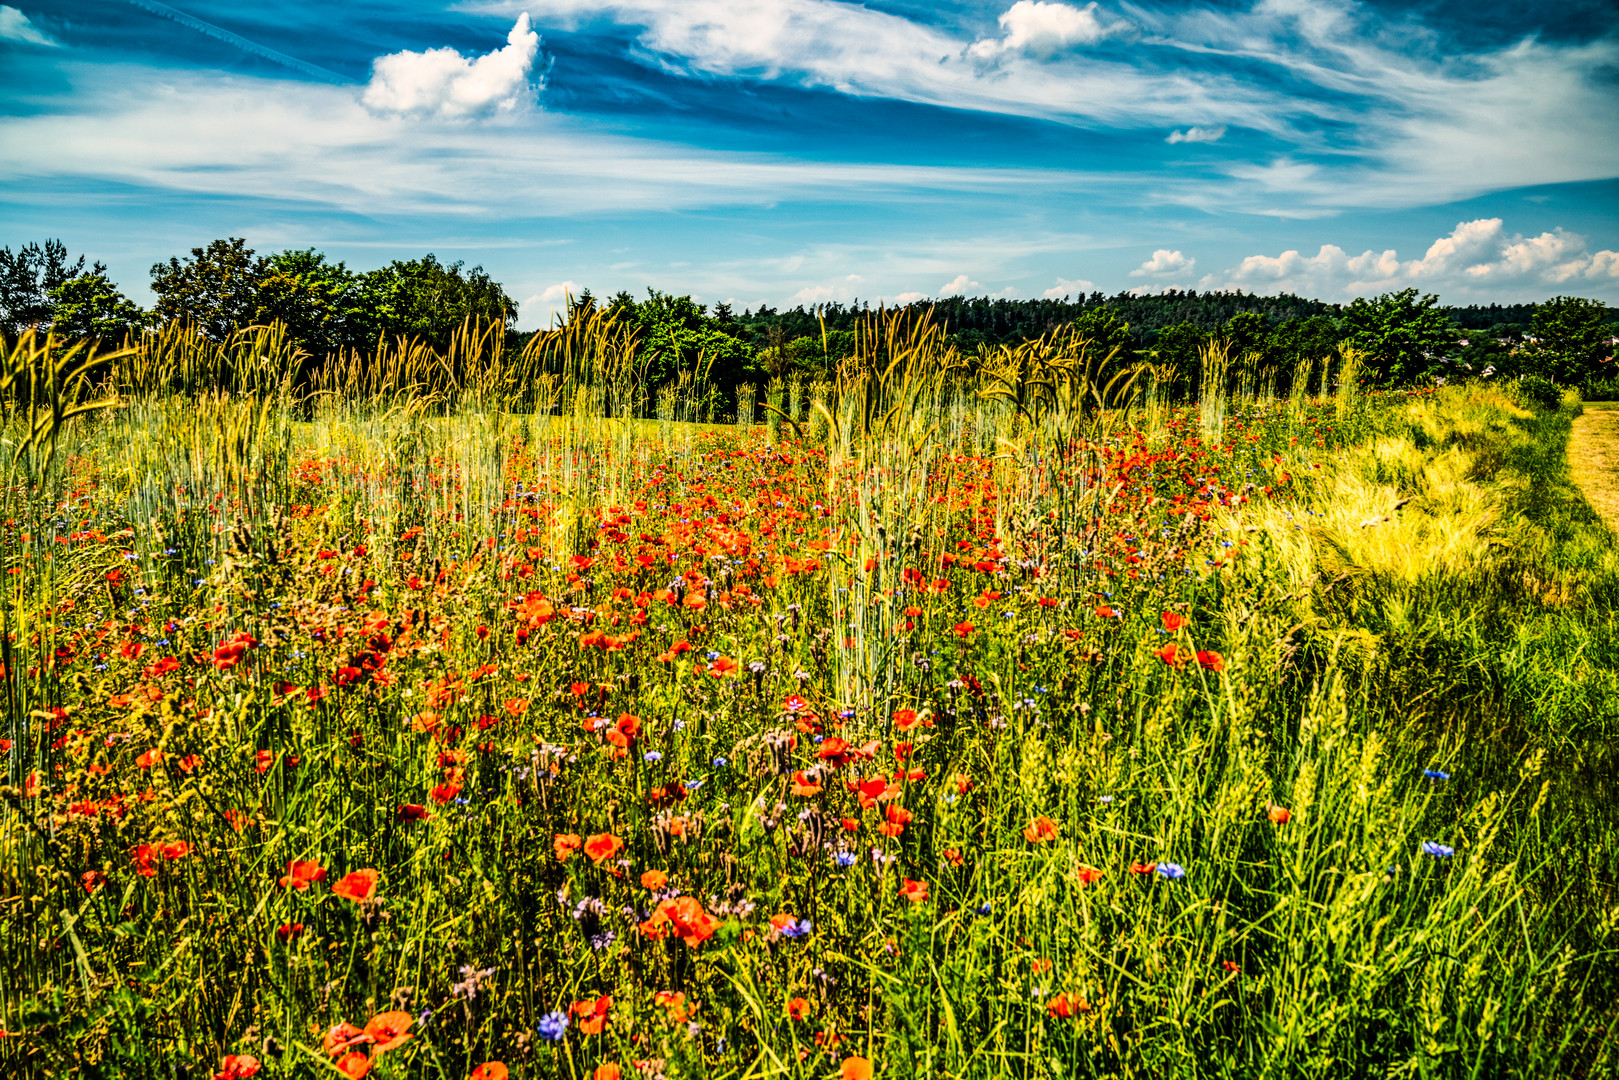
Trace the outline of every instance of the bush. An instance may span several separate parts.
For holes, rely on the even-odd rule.
[[[1534,406],[1547,410],[1556,410],[1559,406],[1562,394],[1561,388],[1553,381],[1541,375],[1525,375],[1511,385],[1513,395],[1521,404]]]
[[[1580,391],[1584,401],[1619,401],[1619,375],[1603,379],[1591,379],[1581,386]]]

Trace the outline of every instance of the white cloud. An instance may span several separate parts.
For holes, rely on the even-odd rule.
[[[375,58],[371,78],[361,97],[365,107],[380,115],[396,114],[454,119],[514,110],[532,100],[534,90],[530,77],[541,39],[531,28],[528,14],[519,14],[504,47],[472,60],[451,48],[439,48],[421,52],[404,51]]]
[[[1096,288],[1092,281],[1084,279],[1066,279],[1058,276],[1056,285],[1045,290],[1042,295],[1049,299],[1060,299],[1066,296],[1074,296],[1079,297],[1086,296]]]
[[[1337,245],[1325,244],[1311,257],[1292,249],[1278,256],[1250,255],[1234,269],[1205,277],[1201,284],[1205,289],[1238,288],[1261,292],[1291,292],[1327,298],[1342,298],[1414,287],[1456,298],[1485,297],[1495,299],[1511,296],[1539,299],[1552,292],[1591,292],[1611,297],[1619,285],[1619,252],[1608,250],[1590,251],[1585,237],[1559,228],[1530,237],[1507,233],[1500,218],[1490,218],[1458,223],[1451,233],[1434,241],[1420,259],[1400,260],[1395,250],[1367,251],[1353,256]]]
[[[988,59],[1007,53],[1021,53],[1047,58],[1078,45],[1094,44],[1109,34],[1112,28],[1104,23],[1098,15],[1099,5],[1093,1],[1082,8],[1063,3],[1044,0],[1018,0],[997,20],[1004,33],[1001,38],[985,38],[974,43],[967,51],[970,56]]]
[[[909,291],[897,294],[893,299],[896,305],[905,305],[929,298],[926,294],[921,292]]]
[[[1129,277],[1163,277],[1190,272],[1195,266],[1195,258],[1188,257],[1178,250],[1157,249],[1151,258],[1143,262],[1137,269],[1130,272]]]
[[[1223,124],[1210,127],[1191,126],[1184,131],[1177,130],[1173,131],[1164,141],[1169,144],[1190,143],[1211,143],[1216,142],[1223,138],[1227,129]]]
[[[569,298],[578,299],[585,289],[572,280],[548,286],[538,294],[528,297],[519,304],[520,321],[526,325],[538,327],[550,327],[558,317],[566,314]]]
[[[8,40],[41,46],[54,47],[58,44],[32,24],[26,14],[12,6],[0,5],[0,40]]]
[[[980,287],[980,283],[970,279],[968,274],[963,273],[941,286],[938,293],[939,297],[946,297],[965,294],[969,289],[976,289]]]

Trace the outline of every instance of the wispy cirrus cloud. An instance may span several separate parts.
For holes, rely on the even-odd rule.
[[[33,24],[27,15],[18,9],[7,5],[0,5],[0,40],[7,40],[20,43],[46,47],[57,47],[58,43]]]

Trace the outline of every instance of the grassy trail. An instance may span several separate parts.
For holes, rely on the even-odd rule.
[[[1615,532],[1619,534],[1619,403],[1587,403],[1584,414],[1574,421],[1568,451],[1571,474],[1592,506]]]

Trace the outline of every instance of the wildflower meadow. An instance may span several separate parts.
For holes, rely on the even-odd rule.
[[[739,423],[703,423],[697,382],[649,393],[639,344],[609,317],[581,311],[513,356],[470,324],[445,353],[393,345],[292,389],[302,361],[272,327],[217,341],[167,332],[113,353],[26,333],[5,356],[0,781],[0,1064],[7,1076],[531,1078],[1600,1077],[1614,1069],[1619,998],[1615,734],[1619,734],[1619,552],[1569,479],[1563,449],[1579,398],[1532,400],[1507,384],[1373,390],[1352,351],[1269,381],[1209,345],[1196,384],[1150,365],[1118,365],[1071,332],[963,355],[923,314],[868,315],[834,381],[749,387]]]

